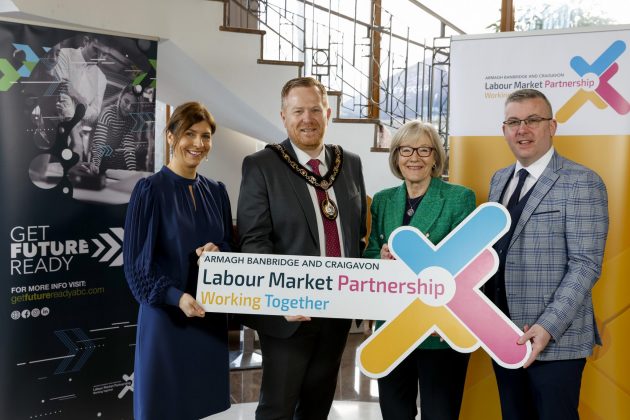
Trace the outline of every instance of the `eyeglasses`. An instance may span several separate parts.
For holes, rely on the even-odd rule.
[[[539,127],[540,123],[543,121],[549,121],[553,118],[533,117],[529,117],[525,119],[508,119],[502,123],[510,129],[518,129],[521,125],[521,123],[524,123],[526,127],[534,129]]]
[[[400,156],[404,157],[408,157],[412,156],[415,151],[419,157],[429,157],[434,149],[433,147],[420,146],[422,147],[414,147],[404,146],[398,148],[398,152]]]

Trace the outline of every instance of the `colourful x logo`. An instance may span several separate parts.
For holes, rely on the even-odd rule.
[[[387,322],[357,349],[361,369],[370,377],[384,377],[433,332],[437,332],[453,348],[461,352],[471,352],[481,346],[501,366],[515,368],[523,365],[531,353],[531,344],[518,345],[517,340],[523,334],[479,289],[498,268],[498,258],[491,246],[508,231],[511,217],[505,208],[495,203],[487,203],[480,206],[436,246],[431,243],[415,228],[403,227],[396,229],[389,238],[389,246],[393,255],[404,263],[425,285],[423,293],[410,304],[395,318]]]
[[[619,115],[624,115],[630,112],[630,103],[618,93],[619,92],[610,85],[609,81],[617,72],[620,66],[614,61],[626,50],[626,45],[622,40],[617,40],[610,45],[592,64],[588,64],[584,58],[580,56],[576,56],[571,59],[570,64],[573,69],[580,77],[584,77],[587,73],[592,73],[599,77],[599,81],[598,86],[592,91],[588,91],[581,88],[559,109],[556,115],[556,119],[560,122],[565,122],[583,105],[590,100],[598,109],[605,109],[609,104]]]

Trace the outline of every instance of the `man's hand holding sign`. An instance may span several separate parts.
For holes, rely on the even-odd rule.
[[[479,291],[479,287],[496,271],[498,258],[490,246],[508,230],[510,219],[506,210],[498,204],[488,203],[480,206],[441,242],[436,246],[427,241],[422,234],[410,227],[398,228],[389,239],[389,247],[396,260],[371,260],[249,254],[209,253],[202,256],[198,284],[197,299],[206,311],[343,318],[387,319],[387,323],[374,334],[357,350],[361,370],[370,377],[383,377],[429,335],[437,331],[451,347],[461,352],[470,352],[481,346],[501,366],[516,368],[523,366],[532,351],[530,342],[519,340],[523,333]]]
[[[438,331],[453,349],[463,352],[470,352],[481,346],[500,365],[514,368],[522,366],[532,350],[529,341],[524,347],[517,344],[521,331],[479,291],[479,287],[497,270],[498,258],[490,246],[507,231],[510,221],[509,214],[502,206],[488,203],[479,207],[442,241],[436,247],[414,228],[402,227],[396,230],[389,239],[390,252],[421,278],[430,279],[434,293],[422,295],[416,299],[399,315],[387,323],[357,349],[363,372],[370,376],[379,377],[387,374],[432,332]],[[401,333],[407,336],[404,340]]]

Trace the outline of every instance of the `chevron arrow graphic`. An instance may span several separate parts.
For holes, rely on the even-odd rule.
[[[97,249],[92,255],[93,258],[96,258],[105,248],[105,246],[97,239],[93,238],[92,241],[97,245]]]
[[[72,356],[74,357],[65,358],[58,366],[55,371],[55,374],[58,374],[72,372],[76,372],[80,370],[94,351],[94,346],[91,339],[80,329],[76,328],[72,329],[55,331],[55,335],[69,350],[68,356]]]

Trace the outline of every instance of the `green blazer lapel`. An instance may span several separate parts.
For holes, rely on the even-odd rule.
[[[404,183],[398,187],[388,199],[386,209],[384,216],[384,222],[383,226],[387,237],[391,234],[391,232],[402,225],[403,218],[403,214],[406,209],[407,195],[405,184]]]
[[[428,189],[421,203],[410,221],[410,225],[419,229],[423,233],[428,232],[441,214],[444,203],[444,199],[442,195],[442,181],[437,178],[432,178]]]

